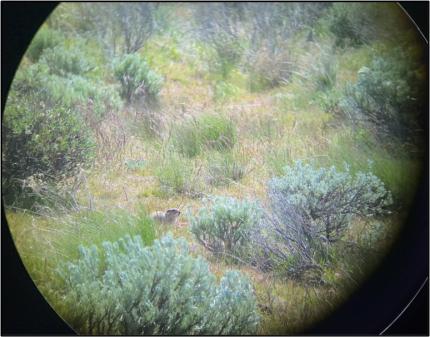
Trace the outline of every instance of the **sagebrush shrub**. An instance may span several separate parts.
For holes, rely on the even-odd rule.
[[[261,252],[262,258],[261,265],[276,268],[283,265],[289,260],[293,259],[295,267],[303,269],[318,267],[319,259],[324,258],[324,252],[329,245],[340,240],[354,218],[359,216],[366,217],[381,215],[388,213],[388,208],[392,203],[391,193],[387,191],[381,180],[370,172],[358,172],[352,176],[347,165],[342,173],[334,167],[326,168],[316,168],[311,165],[296,161],[293,165],[285,167],[285,172],[283,176],[270,180],[268,186],[270,205],[270,211],[259,224],[257,231],[253,232],[253,240],[262,248]]]
[[[218,287],[215,276],[209,271],[209,266],[201,257],[195,258],[190,256],[185,240],[167,236],[155,241],[151,247],[145,247],[139,235],[133,238],[128,236],[115,242],[105,242],[101,251],[94,246],[88,248],[80,247],[80,257],[77,261],[68,263],[59,269],[59,274],[63,280],[65,288],[61,295],[67,311],[66,316],[71,325],[81,333],[87,334],[134,335],[144,335],[165,334],[172,335],[195,334],[250,334],[255,333],[259,320],[251,284],[248,279],[238,272],[230,271],[223,276]]]
[[[21,100],[28,101],[32,98],[44,106],[60,106],[74,110],[78,114],[83,115],[90,115],[98,121],[102,118],[109,112],[115,112],[121,107],[122,102],[118,94],[116,86],[107,84],[101,85],[88,78],[70,73],[66,76],[62,76],[55,74],[55,70],[50,67],[50,65],[44,62],[40,62],[27,67],[24,67],[17,72],[11,88],[10,94],[16,94]]]
[[[387,208],[392,202],[391,192],[387,191],[381,180],[370,172],[357,172],[354,177],[349,171],[349,167],[345,164],[345,172],[340,172],[333,166],[329,168],[316,168],[311,165],[296,161],[294,165],[285,167],[285,174],[281,177],[272,179],[269,184],[269,195],[275,209],[281,210],[285,202],[295,206],[309,218],[311,226],[316,226],[315,230],[329,242],[338,240],[348,225],[353,216],[372,216],[387,213]]]
[[[24,180],[35,175],[45,181],[55,182],[65,177],[73,175],[80,167],[87,164],[93,156],[94,142],[90,129],[82,128],[83,120],[81,116],[71,109],[58,105],[45,106],[43,102],[39,101],[37,96],[30,94],[22,97],[11,91],[5,110],[2,128],[2,185],[6,204],[10,205],[20,200]]]
[[[90,80],[81,76],[70,73],[66,76],[57,76],[46,62],[41,62],[19,69],[12,84],[4,114],[2,134],[4,164],[1,169],[5,178],[3,185],[8,195],[20,194],[20,181],[36,174],[43,180],[53,182],[74,174],[79,167],[91,163],[94,153],[95,144],[93,130],[88,125],[96,127],[106,113],[116,111],[121,104],[120,98],[112,86],[96,85]],[[13,196],[6,201],[11,203],[13,199],[20,199]]]
[[[348,85],[340,103],[345,115],[357,124],[375,129],[376,136],[380,139],[392,139],[404,141],[416,141],[421,122],[420,118],[423,113],[425,100],[424,96],[425,70],[419,63],[408,57],[408,53],[398,49],[388,56],[375,58],[368,67],[362,67],[358,72],[358,78],[356,83]]]
[[[232,121],[220,115],[208,114],[204,114],[193,120],[188,120],[176,126],[176,127],[173,131],[172,141],[174,146],[182,153],[189,157],[193,157],[201,153],[205,149],[214,149],[218,151],[228,150],[234,147],[237,140],[237,134],[235,126]]]
[[[261,213],[260,208],[256,202],[245,200],[240,200],[230,197],[217,196],[205,201],[209,205],[200,209],[195,216],[188,214],[188,219],[191,226],[191,230],[198,242],[210,251],[218,255],[224,254],[228,257],[240,256],[244,254],[249,244],[249,240],[250,232],[259,220]]]
[[[162,76],[150,68],[147,62],[137,53],[127,55],[122,58],[117,60],[114,66],[114,75],[121,84],[121,95],[123,99],[127,101],[127,103],[131,103],[139,98],[142,98],[148,100],[155,99],[158,95],[162,87],[164,81]]]

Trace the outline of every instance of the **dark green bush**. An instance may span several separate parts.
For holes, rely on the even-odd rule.
[[[335,44],[340,47],[350,46],[357,47],[378,37],[378,28],[377,23],[384,20],[383,16],[384,10],[387,10],[386,6],[378,4],[364,3],[354,3],[350,4],[342,3],[335,3],[329,10],[326,19],[330,32],[336,37]]]
[[[348,85],[343,98],[340,103],[345,115],[356,124],[373,129],[377,138],[381,140],[391,139],[416,143],[420,135],[421,120],[425,105],[425,89],[426,73],[425,68],[401,49],[396,49],[388,55],[375,58],[368,67],[362,67],[358,72],[358,78],[356,83]]]
[[[255,298],[249,280],[239,272],[230,271],[225,274],[217,286],[215,276],[210,272],[208,264],[200,257],[196,258],[189,256],[187,243],[182,239],[175,240],[170,235],[155,241],[151,247],[145,247],[139,235],[133,238],[127,237],[116,242],[104,242],[103,249],[81,247],[79,260],[70,262],[60,269],[59,273],[65,284],[65,289],[60,293],[61,301],[66,308],[65,317],[77,331],[84,334],[137,335],[234,334],[255,334],[259,320]]]
[[[6,204],[11,204],[19,199],[22,181],[36,174],[40,180],[53,183],[73,174],[82,165],[88,164],[93,156],[94,143],[92,131],[88,126],[87,121],[99,121],[110,109],[115,110],[120,104],[119,99],[112,87],[98,86],[83,77],[71,74],[65,77],[52,74],[48,64],[41,62],[18,70],[10,91],[4,115],[2,137],[3,149],[2,153],[3,159],[2,173]]]
[[[38,101],[38,97],[28,93],[24,99],[11,92],[4,114],[2,133],[2,177],[3,193],[6,205],[10,205],[17,201],[20,197],[22,181],[34,175],[38,175],[42,180],[54,182],[71,175],[82,165],[87,164],[92,156],[94,143],[90,131],[82,126],[84,121],[77,112],[57,104],[46,106],[42,101]]]
[[[151,100],[155,99],[162,88],[163,82],[163,77],[150,68],[146,61],[138,54],[134,53],[135,54],[129,54],[116,61],[114,72],[117,79],[121,84],[121,97],[129,103],[131,103],[139,98]]]

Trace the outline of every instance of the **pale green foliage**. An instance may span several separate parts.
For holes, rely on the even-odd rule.
[[[297,161],[291,166],[285,167],[285,174],[281,177],[272,179],[269,184],[270,195],[275,208],[282,208],[285,203],[294,206],[308,218],[310,226],[315,226],[318,233],[323,235],[326,240],[330,241],[339,239],[343,231],[349,224],[353,216],[371,216],[387,213],[387,208],[392,202],[391,192],[387,191],[381,180],[370,172],[357,172],[355,176],[351,175],[346,164],[344,172],[340,172],[333,166],[329,168],[316,168],[311,165]]]
[[[3,157],[2,173],[4,178],[1,183],[5,193],[5,202],[9,205],[17,201],[24,201],[21,193],[22,181],[33,175],[37,175],[46,181],[56,182],[66,176],[73,175],[80,166],[86,164],[92,158],[94,142],[90,130],[81,127],[83,123],[83,117],[70,107],[60,104],[57,100],[47,99],[49,91],[40,86],[40,79],[47,80],[38,70],[39,66],[33,66],[19,71],[12,85],[4,115],[2,140],[3,146],[2,153]],[[55,82],[49,85],[55,86]]]
[[[151,247],[145,247],[139,235],[133,238],[128,236],[116,242],[104,242],[101,252],[94,246],[87,248],[81,247],[79,260],[68,263],[58,271],[65,283],[66,289],[63,300],[69,311],[68,321],[83,334],[142,335],[167,334],[171,335],[192,334],[250,334],[255,333],[259,318],[257,314],[255,298],[249,280],[236,271],[227,272],[217,287],[215,277],[209,270],[209,265],[200,257],[196,258],[189,256],[187,243],[182,239],[175,240],[170,235],[155,241]]]
[[[88,62],[88,57],[80,50],[76,48],[72,49],[65,48],[65,47],[61,45],[54,48],[50,48],[44,51],[41,56],[39,62],[47,64],[49,67],[51,72],[56,75],[65,76],[70,73],[70,74],[81,75],[86,73],[95,67]]]
[[[87,78],[73,73],[83,71],[82,64],[78,66],[74,62],[62,64],[62,60],[67,60],[69,56],[63,54],[64,50],[59,50],[58,54],[51,49],[46,49],[39,62],[19,69],[12,84],[4,117],[4,167],[3,172],[6,178],[3,185],[9,195],[20,194],[20,189],[17,179],[25,179],[34,174],[42,175],[43,180],[57,181],[75,172],[80,166],[90,163],[93,156],[95,142],[92,131],[87,125],[96,126],[106,113],[116,111],[121,105],[121,101],[114,87],[110,85],[98,84]],[[47,62],[51,55],[58,63]],[[63,55],[64,59],[55,59],[59,55]],[[14,197],[6,202],[13,202]]]
[[[250,232],[259,220],[261,214],[261,210],[257,203],[246,200],[238,200],[231,197],[218,196],[204,201],[211,206],[201,208],[195,217],[188,213],[188,218],[192,232],[200,244],[210,251],[216,254],[242,255],[249,243],[249,238]]]
[[[164,81],[162,76],[150,68],[147,62],[137,53],[129,54],[117,60],[114,66],[115,77],[121,82],[121,96],[129,103],[137,99],[142,97],[145,99],[152,99],[156,98],[162,87]]]
[[[93,81],[85,77],[69,73],[65,76],[56,75],[54,70],[45,62],[41,62],[19,70],[13,83],[12,90],[18,94],[27,97],[29,93],[37,96],[38,100],[45,106],[56,105],[62,105],[63,107],[73,109],[76,113],[98,119],[102,117],[107,113],[116,111],[121,107],[122,103],[115,86],[107,84],[97,84]]]
[[[329,248],[333,243],[338,242],[356,217],[370,217],[389,213],[388,207],[392,204],[391,194],[378,177],[369,172],[357,172],[354,176],[350,173],[347,165],[342,173],[334,167],[326,168],[316,168],[310,164],[305,164],[297,160],[293,165],[285,167],[284,175],[269,181],[270,214],[266,215],[253,234],[253,242],[261,248],[256,251],[256,262],[264,269],[286,269],[289,274],[297,276],[312,270],[317,276],[321,269],[320,264],[328,260]]]
[[[214,85],[213,89],[214,91],[214,100],[222,102],[226,101],[231,97],[235,97],[238,93],[238,88],[232,84],[221,80],[222,81],[217,81]]]

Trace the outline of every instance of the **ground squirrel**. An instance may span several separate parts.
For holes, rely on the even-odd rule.
[[[177,209],[176,208],[172,208],[165,211],[167,212],[158,211],[151,214],[151,218],[155,221],[162,224],[175,224],[181,212]]]

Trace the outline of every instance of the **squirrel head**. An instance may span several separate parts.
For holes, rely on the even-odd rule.
[[[174,208],[172,208],[167,210],[165,215],[166,217],[166,219],[172,220],[176,220],[176,219],[181,213],[178,209]]]

